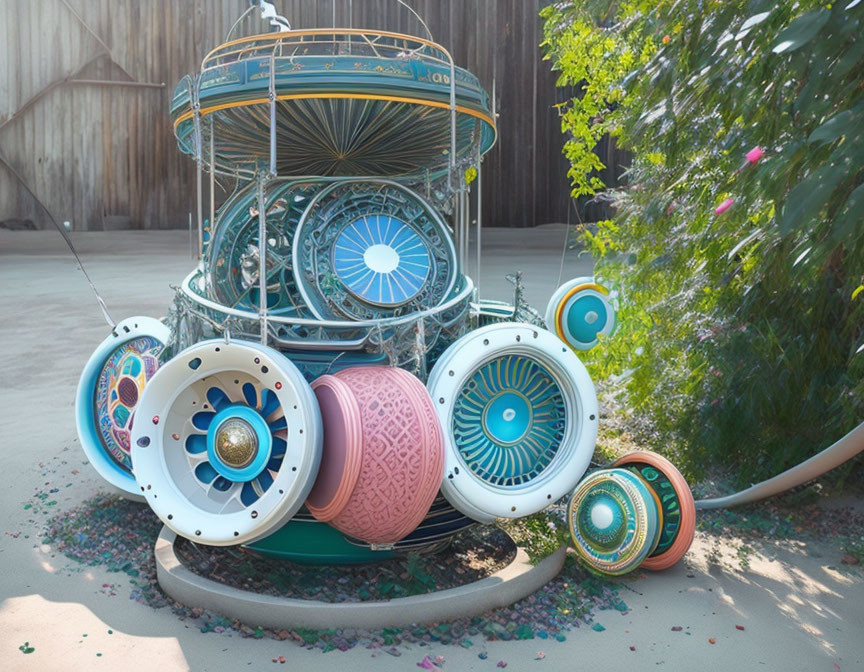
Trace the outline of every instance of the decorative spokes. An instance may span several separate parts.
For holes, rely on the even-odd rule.
[[[373,181],[352,181],[334,183],[315,194],[298,224],[293,244],[292,262],[298,289],[306,308],[319,319],[373,320],[399,316],[409,312],[438,306],[449,297],[455,285],[458,273],[455,249],[446,225],[438,214],[416,194],[396,184]]]
[[[475,371],[458,396],[453,413],[453,433],[458,451],[465,463],[477,476],[494,485],[505,486],[521,485],[535,478],[552,462],[563,440],[566,422],[566,407],[560,388],[548,370],[536,360],[520,355],[507,355],[492,360]]]
[[[220,339],[200,342],[182,351],[163,366],[142,395],[132,436],[137,485],[151,507],[168,527],[188,539],[211,545],[236,545],[260,538],[287,521],[301,506],[311,488],[321,460],[321,420],[314,394],[298,369],[280,352],[253,342]]]
[[[237,373],[227,372],[198,381],[195,386],[196,397],[192,404],[202,409],[191,414],[184,427],[184,435],[180,437],[189,465],[196,481],[210,502],[216,505],[216,512],[221,513],[251,506],[271,487],[283,463],[287,447],[287,426],[284,413],[275,392]]]
[[[351,293],[376,305],[389,306],[398,306],[414,298],[421,290],[429,273],[431,264],[429,252],[421,237],[407,223],[388,215],[367,215],[356,220],[345,227],[336,239],[333,252],[335,273]]]

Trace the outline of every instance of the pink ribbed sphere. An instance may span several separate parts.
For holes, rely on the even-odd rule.
[[[398,541],[416,529],[428,511],[441,485],[444,465],[443,439],[432,400],[422,382],[404,370],[381,366],[365,366],[347,369],[318,378],[312,386],[319,401],[324,429],[324,445],[321,465],[316,482],[307,500],[308,509],[318,519],[329,523],[346,534],[369,543],[388,544]]]

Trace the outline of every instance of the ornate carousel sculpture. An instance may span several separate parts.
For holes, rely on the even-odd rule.
[[[466,526],[535,514],[576,490],[569,509],[576,550],[599,570],[618,574],[639,565],[668,566],[682,556],[692,537],[693,499],[675,467],[654,456],[639,456],[582,480],[593,456],[599,416],[594,386],[578,355],[614,331],[618,297],[592,278],[577,278],[556,291],[544,317],[523,302],[517,277],[514,305],[479,300],[474,281],[466,275],[470,219],[482,226],[481,161],[496,141],[495,105],[474,75],[456,65],[447,50],[427,38],[360,29],[289,30],[279,18],[276,32],[227,41],[205,57],[199,72],[184,78],[176,88],[170,110],[179,147],[197,161],[200,263],[181,283],[167,318],[132,317],[117,324],[88,361],[77,390],[76,415],[81,444],[98,474],[131,497],[143,498],[169,529],[199,544],[244,545],[263,554],[305,562],[362,562],[408,551],[437,551]],[[237,184],[231,196],[216,211],[211,194],[216,179]],[[204,175],[210,179],[211,214],[205,227],[202,198]]]

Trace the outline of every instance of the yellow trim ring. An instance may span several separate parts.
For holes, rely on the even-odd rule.
[[[610,291],[601,285],[593,283],[586,283],[577,286],[568,291],[566,295],[560,300],[556,308],[555,319],[555,324],[557,336],[566,342],[563,325],[563,310],[568,301],[577,293],[586,289],[592,289],[601,293],[608,295]]]
[[[412,98],[380,95],[376,94],[362,94],[342,93],[338,94],[322,93],[313,93],[311,94],[285,94],[276,96],[276,100],[317,99],[341,99],[382,100],[394,102],[401,102],[440,108],[450,110],[449,103]],[[269,103],[269,98],[258,98],[250,100],[226,103],[201,109],[200,113],[202,117],[221,110],[238,107],[244,107],[252,105]],[[462,106],[456,105],[457,111],[480,119],[487,122],[492,127],[497,139],[497,128],[493,119],[487,114]],[[194,117],[194,110],[189,110],[178,117],[174,124],[175,132],[180,123]]]

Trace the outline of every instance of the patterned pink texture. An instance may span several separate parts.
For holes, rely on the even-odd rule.
[[[422,382],[404,370],[380,366],[346,368],[334,375],[348,386],[359,409],[363,433],[362,457],[359,475],[343,509],[328,522],[346,534],[369,543],[388,544],[402,539],[417,527],[428,511],[439,489],[443,475],[444,461],[443,438],[432,400]],[[325,435],[329,418],[323,414]],[[325,451],[323,461],[329,459]]]
[[[344,509],[355,487],[360,471],[363,455],[364,435],[360,411],[351,388],[343,381],[332,375],[323,375],[314,381],[312,386],[316,396],[322,416],[326,421],[323,446],[323,457],[315,483],[306,501],[306,506],[314,517],[323,522],[329,522]]]

